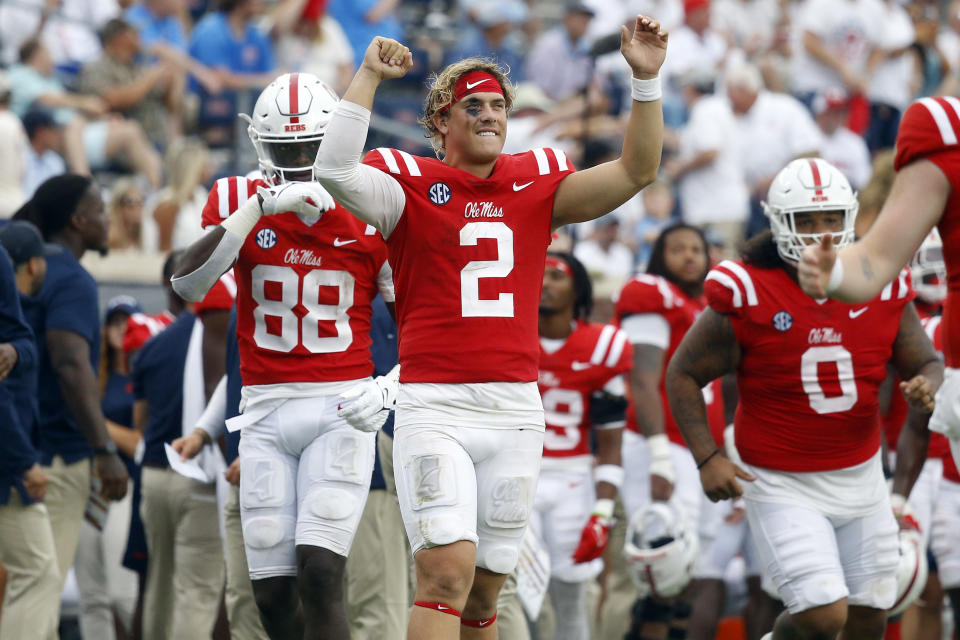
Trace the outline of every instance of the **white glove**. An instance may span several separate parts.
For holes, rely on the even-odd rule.
[[[339,396],[338,416],[342,417],[355,429],[366,432],[373,432],[379,430],[386,421],[389,415],[389,411],[395,409],[399,386],[399,364],[386,375],[363,382]]]
[[[263,215],[271,215],[287,212],[294,212],[308,220],[317,220],[323,212],[335,208],[336,204],[332,196],[319,184],[315,182],[292,182],[275,186],[270,188],[258,187],[258,193],[263,199],[261,207]]]

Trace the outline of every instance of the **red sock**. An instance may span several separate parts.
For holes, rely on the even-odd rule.
[[[483,619],[471,620],[461,619],[461,624],[464,625],[477,628],[485,628],[492,624],[497,618],[497,614],[496,611],[491,618]]]
[[[460,618],[461,614],[460,611],[442,603],[435,602],[415,601],[413,605],[438,611],[450,615]]]

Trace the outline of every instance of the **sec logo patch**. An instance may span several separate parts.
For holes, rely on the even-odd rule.
[[[277,235],[274,230],[267,228],[261,228],[256,235],[256,242],[259,247],[266,250],[274,247],[277,242]]]
[[[787,311],[780,311],[773,316],[772,324],[776,330],[783,332],[787,331],[792,328],[793,322],[792,316]]]
[[[449,186],[443,182],[434,183],[429,189],[428,193],[430,200],[436,205],[444,205],[450,201],[452,193]]]

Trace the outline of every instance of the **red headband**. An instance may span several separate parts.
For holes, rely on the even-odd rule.
[[[562,260],[551,256],[548,256],[545,261],[545,267],[550,267],[560,271],[572,277],[572,270],[569,265],[569,264]]]
[[[450,104],[445,107],[443,111],[445,111],[468,95],[479,93],[497,93],[502,96],[504,93],[500,83],[494,75],[484,71],[474,71],[463,75],[457,82],[454,88],[454,97]]]

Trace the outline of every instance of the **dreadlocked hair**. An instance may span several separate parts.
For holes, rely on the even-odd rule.
[[[50,178],[41,184],[31,199],[21,206],[12,217],[17,220],[25,220],[34,224],[39,230],[45,241],[49,241],[61,231],[67,227],[81,200],[93,183],[91,177],[74,174],[62,174]]]
[[[778,251],[770,229],[766,229],[743,241],[738,248],[739,253],[743,261],[747,264],[761,268],[769,269],[781,267],[784,263]]]
[[[509,78],[509,68],[506,69],[490,58],[470,57],[451,64],[438,73],[433,74],[429,77],[430,87],[424,105],[424,114],[418,121],[426,130],[426,135],[439,158],[445,149],[444,138],[434,122],[434,118],[440,115],[453,104],[455,86],[463,75],[476,71],[487,72],[496,78],[502,88],[507,111],[511,109],[515,95],[515,89]]]
[[[587,320],[592,312],[593,302],[592,284],[586,269],[579,260],[569,253],[551,251],[546,255],[563,261],[571,268],[574,292],[574,319]]]
[[[649,274],[660,276],[674,284],[682,287],[683,283],[678,280],[676,276],[667,269],[665,261],[665,251],[666,239],[675,232],[686,230],[696,233],[702,242],[704,253],[708,255],[708,244],[704,232],[698,227],[682,223],[675,223],[664,228],[657,238],[652,248],[646,271]],[[705,270],[703,277],[707,276]]]

